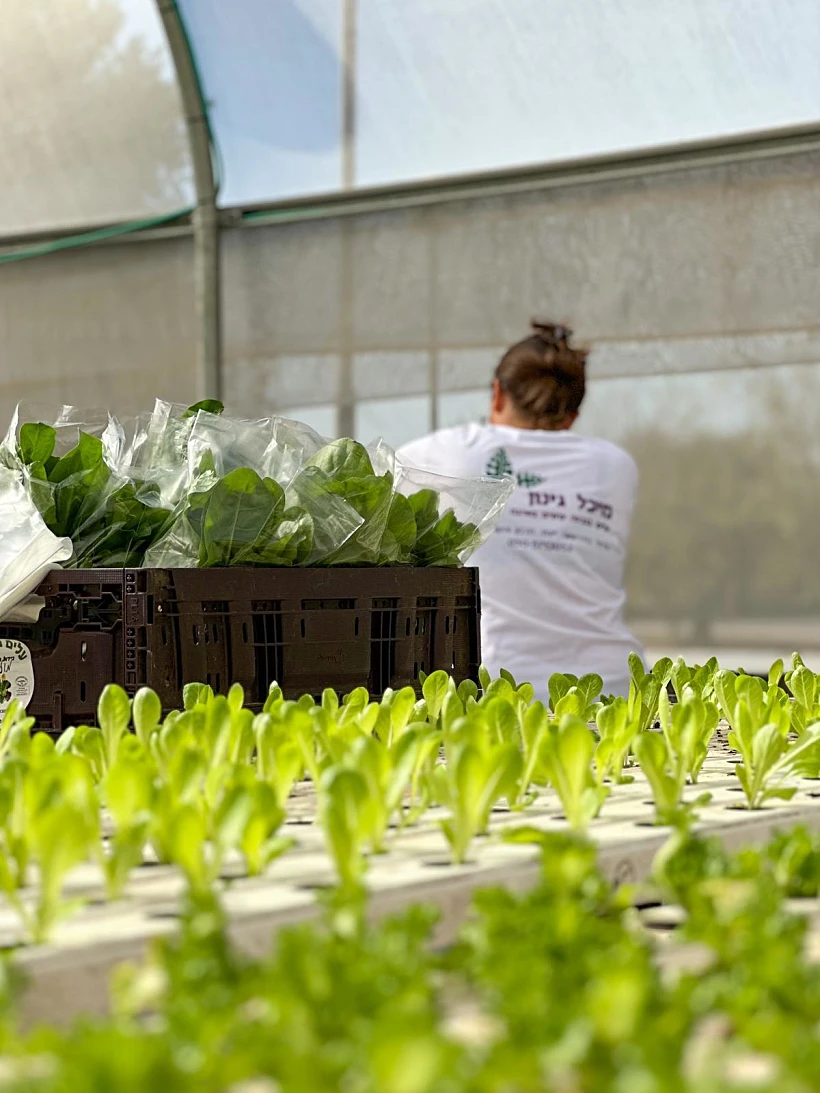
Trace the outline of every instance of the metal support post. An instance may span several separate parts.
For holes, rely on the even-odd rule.
[[[217,207],[218,186],[213,161],[213,143],[204,95],[192,50],[176,0],[157,0],[176,71],[186,123],[192,160],[196,197],[196,208],[193,214],[195,307],[197,330],[197,362],[198,394],[200,398],[220,398],[222,393],[221,372],[221,311],[219,218]]]

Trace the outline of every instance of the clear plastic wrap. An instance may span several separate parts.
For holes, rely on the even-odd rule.
[[[72,547],[70,540],[53,535],[46,526],[37,508],[24,485],[20,473],[6,466],[0,466],[0,587],[0,621],[13,618],[15,608],[24,602],[48,572],[71,557]]]
[[[37,411],[25,405],[17,408],[3,445],[4,463],[18,467],[27,490],[49,530],[59,538],[70,538],[74,548],[72,565],[87,568],[125,567],[140,564],[146,548],[164,532],[170,522],[171,512],[163,507],[158,485],[124,472],[123,465],[128,453],[124,427],[105,411],[88,411],[64,406],[58,413]]]
[[[457,479],[396,461],[396,496],[404,499],[406,507],[400,503],[392,521],[402,532],[400,562],[420,566],[463,566],[495,528],[514,487],[512,478],[489,478]],[[412,541],[410,527],[411,516],[413,521]]]
[[[354,566],[383,564],[382,545],[390,516],[394,487],[395,453],[381,440],[367,447],[353,440],[344,438],[328,443],[308,461],[308,467],[313,473],[317,488],[343,500],[354,509],[360,518],[360,526],[341,548],[327,556],[325,564]]]
[[[192,426],[187,446],[188,490],[200,473],[203,462],[220,477],[240,468],[251,468],[263,477],[272,479],[282,486],[287,488],[309,459],[327,443],[311,427],[288,419],[276,417],[249,421],[199,411]]]
[[[222,405],[218,402],[206,401],[190,407],[157,399],[151,413],[141,415],[135,420],[130,441],[119,465],[125,475],[135,476],[156,486],[163,506],[171,510],[184,499],[189,482],[188,459],[190,438],[201,407],[211,417],[216,417]]]
[[[145,565],[154,567],[271,566],[302,566],[319,564],[341,549],[363,523],[362,518],[346,499],[332,492],[318,470],[304,464],[325,445],[311,428],[279,417],[251,423],[199,412],[188,439],[186,495],[167,534],[146,554]]]

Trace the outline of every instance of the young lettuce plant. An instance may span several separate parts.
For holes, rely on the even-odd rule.
[[[18,784],[23,795],[24,833],[27,861],[37,867],[39,877],[32,908],[18,898],[14,903],[32,940],[40,944],[48,939],[57,923],[77,910],[82,900],[63,900],[63,891],[68,874],[78,865],[92,857],[99,843],[99,808],[93,780],[87,764],[79,757],[57,754],[52,741],[43,733],[32,739],[28,769]]]
[[[271,863],[294,845],[294,840],[280,835],[279,830],[286,817],[284,809],[280,807],[274,790],[269,784],[252,779],[245,789],[251,801],[249,815],[237,843],[245,859],[248,873],[252,877],[261,874]]]
[[[682,688],[680,701],[673,706],[664,688],[659,697],[658,713],[663,736],[650,732],[643,734],[635,743],[636,755],[653,792],[657,823],[685,827],[694,816],[695,810],[711,801],[711,793],[702,793],[692,802],[683,802],[683,791],[687,781],[695,784],[708,752],[709,744],[718,724],[719,712],[714,703],[704,700],[696,689],[686,684]]]
[[[406,749],[412,750],[413,760],[406,797],[400,806],[399,823],[402,828],[417,823],[429,806],[431,798],[430,781],[432,772],[436,764],[442,742],[442,733],[425,722],[415,722],[410,724],[392,748],[395,757],[394,762],[398,766]]]
[[[111,684],[104,688],[98,701],[97,712],[98,727],[84,725],[69,728],[62,733],[56,744],[57,754],[73,754],[85,759],[96,783],[101,782],[107,771],[116,760],[121,741],[126,734],[131,720],[131,701],[126,693],[119,685]]]
[[[412,687],[407,686],[398,691],[389,690],[385,692],[381,704],[387,714],[384,723],[384,739],[388,747],[392,748],[409,728],[414,719],[416,704],[416,695]]]
[[[454,862],[459,865],[464,862],[474,837],[486,832],[492,807],[501,798],[514,799],[521,772],[522,756],[517,743],[491,743],[479,719],[463,719],[447,744],[446,763],[433,768],[428,777],[432,798],[449,810],[449,816],[440,823],[451,849]]]
[[[620,783],[630,779],[623,772],[634,740],[641,730],[643,711],[641,704],[634,698],[636,694],[633,683],[631,699],[616,697],[613,702],[601,708],[596,715],[596,722],[599,738],[594,754],[595,781],[600,786],[608,780],[614,783]]]
[[[532,786],[546,786],[549,781],[549,773],[545,758],[545,750],[549,744],[550,728],[550,718],[547,709],[539,700],[527,708],[522,725],[521,736],[524,760],[515,798],[510,804],[511,809],[519,810],[525,808],[535,800],[537,793]]]
[[[294,786],[302,777],[305,770],[304,745],[303,738],[312,743],[313,731],[310,715],[293,706],[277,718],[263,712],[255,718],[252,726],[256,743],[257,777],[272,788],[278,807],[284,808]]]
[[[793,698],[790,711],[792,731],[799,735],[803,733],[807,727],[820,719],[820,689],[817,676],[803,664],[799,657],[795,654],[796,663],[792,671],[787,675],[788,686]]]
[[[750,809],[758,809],[771,799],[791,800],[797,789],[781,785],[782,779],[795,772],[804,758],[816,752],[820,743],[820,724],[810,726],[796,742],[790,744],[788,737],[788,710],[785,714],[786,732],[781,717],[779,722],[761,722],[745,699],[739,699],[735,710],[732,730],[729,735],[729,745],[739,753],[742,760],[735,769]]]
[[[722,670],[715,674],[714,685],[714,693],[722,717],[733,727],[738,702],[742,700],[748,708],[754,722],[759,725],[770,723],[776,724],[783,735],[787,735],[790,727],[790,714],[788,696],[778,685],[764,686],[763,681],[756,677]]]
[[[609,792],[608,787],[598,784],[592,773],[591,764],[595,746],[595,738],[585,721],[571,714],[563,717],[559,723],[552,722],[545,747],[543,760],[549,779],[561,801],[566,819],[575,831],[584,832],[590,822],[598,813]]]
[[[718,670],[718,660],[713,656],[705,665],[688,666],[682,658],[678,658],[670,670],[669,677],[678,702],[682,702],[684,691],[687,687],[704,700],[709,700],[714,692],[714,677]]]
[[[563,717],[571,715],[587,723],[593,720],[599,707],[599,701],[603,687],[603,680],[599,675],[592,673],[579,677],[562,673],[554,673],[548,683],[550,698],[550,706],[555,720],[560,721]]]
[[[422,743],[422,735],[410,732],[405,734],[391,750],[374,736],[361,736],[350,750],[350,764],[365,778],[368,788],[368,797],[364,821],[368,846],[372,853],[381,853],[385,850],[384,842],[389,825],[400,810],[405,793],[410,785]]]
[[[696,689],[686,684],[683,688],[678,702],[673,706],[665,690],[659,697],[659,718],[673,764],[675,776],[682,786],[688,780],[695,785],[708,753],[709,744],[717,728],[720,712],[715,704],[702,698]]]
[[[0,764],[4,761],[9,752],[14,750],[16,742],[20,736],[29,736],[35,725],[35,719],[26,715],[25,707],[15,698],[10,703],[0,722]]]
[[[131,719],[131,701],[125,691],[119,685],[109,684],[103,690],[98,701],[97,717],[102,737],[106,771],[110,768],[116,760],[121,740],[128,730]]]
[[[517,719],[519,732],[523,728],[523,724],[526,713],[534,698],[534,687],[529,683],[518,684],[512,675],[505,670],[501,670],[499,677],[493,681],[483,668],[482,695],[477,704],[482,707],[502,700],[511,706]],[[464,699],[464,685],[458,690],[467,711],[471,708],[469,701]]]
[[[682,801],[683,783],[673,765],[666,739],[661,735],[653,731],[646,731],[637,737],[633,746],[637,761],[651,788],[655,805],[656,823],[661,825],[684,826],[687,819],[687,808]]]
[[[658,716],[658,704],[661,691],[666,689],[674,663],[668,658],[661,658],[648,673],[641,658],[633,652],[628,658],[631,678],[629,701],[635,709],[640,703],[641,715],[640,731],[645,731],[653,726]]]
[[[353,895],[360,893],[366,868],[365,848],[367,843],[369,823],[368,810],[369,788],[364,775],[352,767],[340,765],[330,767],[323,772],[318,788],[319,818],[328,852],[334,864],[341,891]]]
[[[144,746],[134,737],[130,742],[124,742],[116,760],[107,771],[101,787],[103,800],[114,823],[114,833],[108,841],[107,848],[100,845],[100,861],[105,878],[107,898],[114,901],[121,896],[132,869],[142,864],[145,845],[149,835],[156,792],[153,767],[147,759]]]

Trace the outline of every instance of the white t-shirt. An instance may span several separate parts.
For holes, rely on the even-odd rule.
[[[579,675],[595,671],[603,677],[605,693],[627,694],[629,685],[628,654],[642,650],[621,617],[626,597],[622,585],[626,548],[637,489],[637,469],[631,457],[613,444],[563,431],[527,430],[498,425],[470,425],[441,431],[405,446],[397,453],[406,463],[458,477],[509,474],[518,482],[494,533],[471,560],[479,568],[482,596],[482,656],[491,673],[506,668],[520,681],[531,681],[539,698],[546,701],[548,676],[557,671]]]

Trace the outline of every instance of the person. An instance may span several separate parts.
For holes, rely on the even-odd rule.
[[[485,664],[494,675],[504,667],[520,682],[531,682],[542,701],[548,698],[547,681],[554,672],[601,675],[605,694],[628,694],[630,652],[643,653],[623,619],[625,596],[622,581],[630,524],[637,493],[638,474],[633,458],[612,443],[571,433],[585,394],[587,350],[572,346],[569,328],[535,321],[532,334],[511,347],[500,360],[493,381],[489,423],[443,429],[399,449],[401,461],[451,476],[512,476],[516,484],[495,532],[473,557],[479,570],[482,601],[482,651]]]

